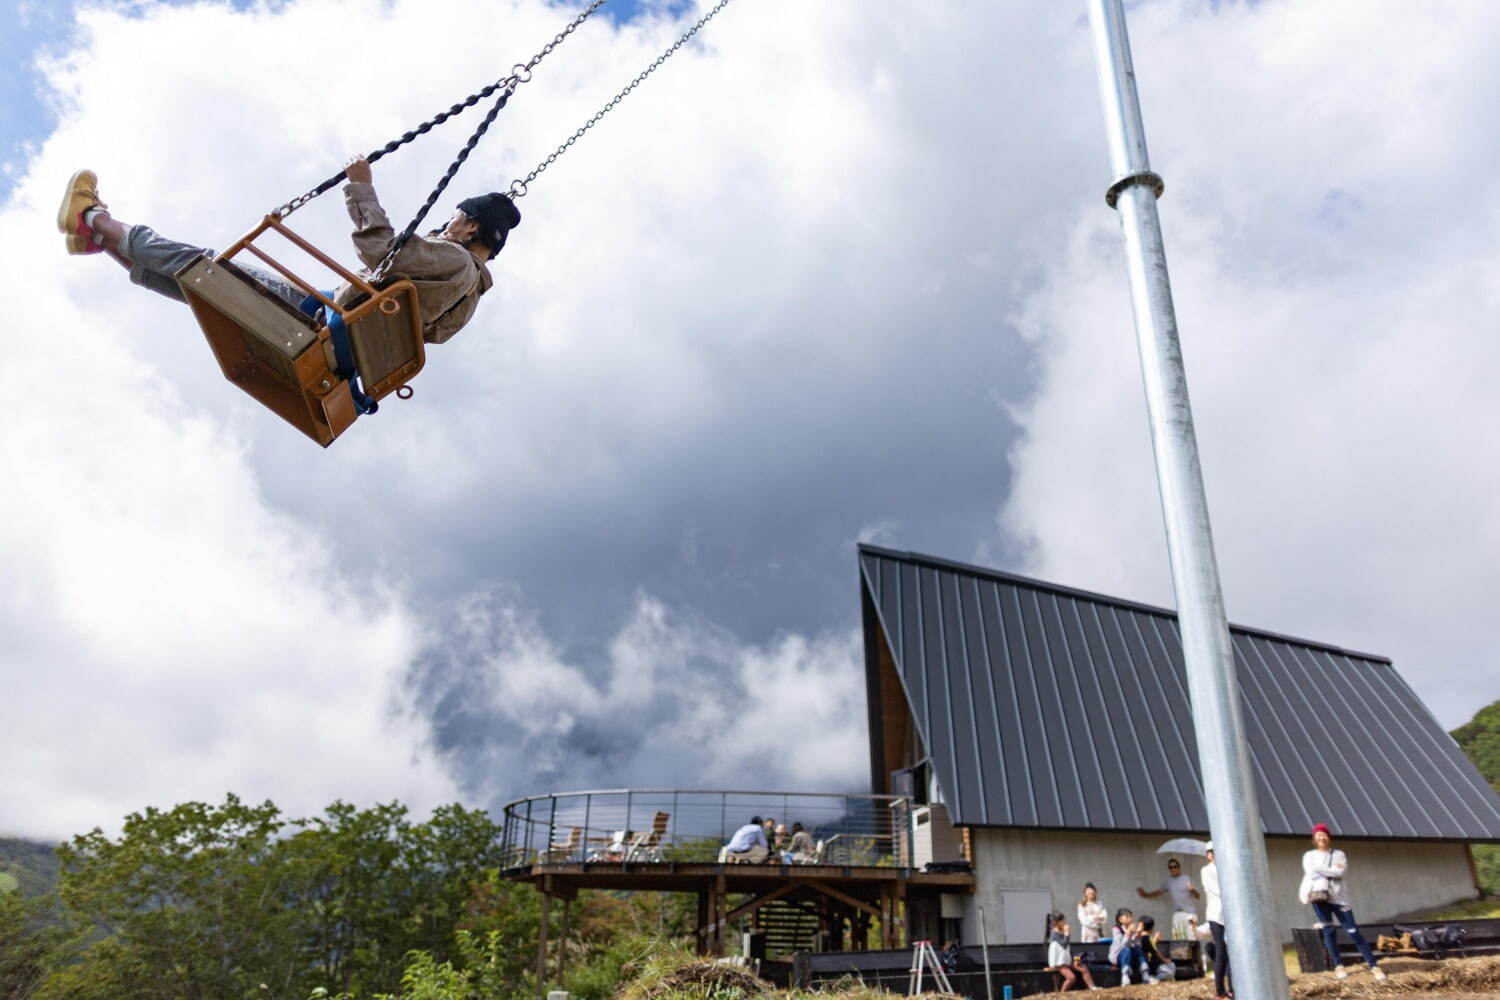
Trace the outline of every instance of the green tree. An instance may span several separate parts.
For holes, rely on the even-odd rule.
[[[221,806],[192,803],[128,816],[121,837],[111,839],[97,829],[61,847],[61,896],[73,921],[96,935],[74,963],[48,977],[39,997],[84,1000],[175,1000],[300,997],[319,987],[360,998],[400,989],[412,953],[427,953],[436,965],[461,960],[454,931],[474,914],[474,890],[499,863],[498,830],[485,812],[445,805],[425,823],[412,823],[404,806],[394,802],[364,810],[336,802],[321,816],[306,820],[286,819],[272,803],[250,806],[231,795]]]
[[[118,842],[96,829],[57,849],[62,865],[61,897],[69,912],[84,925],[98,928],[102,938],[84,950],[77,966],[48,981],[41,996],[194,999],[244,997],[261,982],[290,986],[299,977],[295,914],[287,911],[284,872],[274,861],[285,822],[273,804],[247,805],[230,795],[221,807],[190,802],[167,811],[151,809],[128,816]]]
[[[1450,732],[1454,739],[1496,791],[1500,794],[1500,699],[1478,711],[1471,721]]]
[[[62,962],[75,942],[74,936],[59,922],[54,897],[29,897],[15,891],[0,892],[0,1000],[30,1000],[50,969]]]
[[[1478,711],[1471,721],[1450,732],[1453,738],[1495,790],[1500,794],[1500,699]],[[1488,895],[1500,895],[1500,845],[1474,845],[1472,849],[1482,891]]]
[[[403,805],[394,802],[362,810],[337,802],[286,842],[287,861],[299,872],[314,961],[329,987],[357,995],[396,988],[406,967],[409,953],[423,950],[443,962],[454,955],[454,932],[465,915],[476,886],[499,864],[499,830],[485,812],[452,805],[438,808],[427,823],[412,824]]]

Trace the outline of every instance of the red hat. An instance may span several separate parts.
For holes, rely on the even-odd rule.
[[[1317,823],[1312,828],[1311,834],[1316,834],[1320,832],[1327,834],[1331,837],[1331,832],[1326,824],[1322,823]]]

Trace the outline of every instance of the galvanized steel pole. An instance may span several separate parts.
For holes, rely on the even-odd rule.
[[[1235,995],[1242,1000],[1287,1000],[1289,995],[1275,915],[1259,809],[1240,710],[1233,655],[1220,586],[1156,202],[1164,185],[1150,167],[1121,0],[1088,0],[1114,179],[1106,194],[1107,203],[1118,210],[1123,229],[1134,317],[1147,402],[1207,811],[1218,864]]]

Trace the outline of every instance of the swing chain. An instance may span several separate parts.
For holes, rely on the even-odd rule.
[[[383,277],[395,258],[414,235],[416,230],[508,101],[513,90],[506,89],[457,155],[417,213],[391,244],[386,253],[371,273],[377,279]]]
[[[594,0],[585,9],[526,63],[513,66],[511,74],[494,82],[393,140],[368,155],[365,160],[372,163],[410,142],[498,91],[504,90],[502,102],[521,84],[530,81],[532,70],[607,0]],[[330,190],[345,178],[345,172],[341,171],[311,189],[275,209],[272,214],[283,219],[307,203]],[[472,148],[472,141],[458,162],[462,162]]]
[[[530,71],[544,58],[549,54],[583,23],[587,18],[606,2],[606,0],[592,0],[594,1],[548,43],[528,62],[523,67],[526,71]],[[529,74],[526,79],[529,80]]]
[[[541,162],[523,179],[514,179],[507,193],[513,200],[526,196],[529,184],[533,181],[581,138],[590,129],[671,56],[732,0],[720,0],[717,4],[711,9],[651,64]],[[562,35],[556,40],[561,41]]]

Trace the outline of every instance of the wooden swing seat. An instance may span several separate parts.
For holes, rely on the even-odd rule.
[[[342,315],[365,394],[377,401],[404,388],[426,362],[421,319],[414,283],[396,274],[374,284],[338,264],[284,226],[276,215],[269,215],[221,256],[197,258],[178,273],[176,278],[226,377],[273,412],[326,448],[360,416],[350,382],[338,375],[332,331],[283,301],[232,261],[242,251],[249,252],[322,304],[324,312]],[[334,272],[347,284],[332,300],[254,245],[255,238],[272,229]]]

